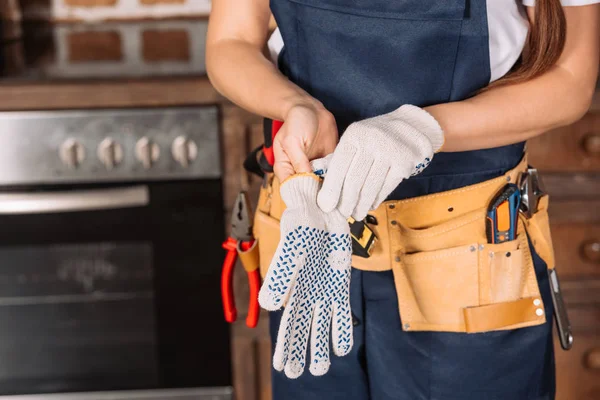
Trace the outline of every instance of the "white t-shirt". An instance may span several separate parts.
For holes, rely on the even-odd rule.
[[[519,57],[525,44],[529,27],[528,17],[524,6],[534,6],[536,0],[487,0],[487,11],[489,35],[489,45],[491,81],[495,81],[505,75],[512,67]],[[278,28],[270,37],[268,44],[272,60],[276,63],[277,57],[283,46],[283,41]],[[561,0],[562,6],[579,6],[600,3],[600,0]]]

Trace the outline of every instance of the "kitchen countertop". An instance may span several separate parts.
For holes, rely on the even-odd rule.
[[[29,82],[15,83],[0,83],[0,110],[70,109],[85,108],[103,108],[141,106],[167,106],[201,104],[211,104],[227,102],[212,86],[206,76],[194,77],[159,79],[145,79],[126,81],[93,81],[34,83]],[[600,91],[594,97],[591,111],[600,111]]]
[[[100,24],[51,24],[40,22],[26,23],[21,28],[22,36],[0,44],[0,110],[17,110],[168,106],[223,103],[228,101],[214,90],[207,77],[204,58],[207,23],[206,18],[173,20],[154,20],[130,22],[107,22]]]
[[[206,77],[190,77],[186,78],[146,79],[131,81],[94,81],[34,83],[27,82],[19,83],[0,83],[0,110],[37,110],[136,107],[168,106],[223,103],[228,101],[216,92]]]

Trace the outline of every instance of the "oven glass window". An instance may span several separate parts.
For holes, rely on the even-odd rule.
[[[159,381],[153,278],[153,253],[151,243],[140,241],[0,247],[0,390],[3,394],[30,392],[54,392],[99,389],[121,389],[157,386]]]

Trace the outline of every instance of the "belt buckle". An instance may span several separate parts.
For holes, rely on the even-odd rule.
[[[374,246],[377,241],[377,237],[373,231],[368,225],[366,221],[369,216],[364,220],[358,221],[351,217],[348,219],[352,240],[352,249],[353,255],[365,258],[370,258]],[[374,224],[378,222],[372,217]]]

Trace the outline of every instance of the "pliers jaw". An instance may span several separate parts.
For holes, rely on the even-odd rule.
[[[252,218],[247,194],[245,191],[241,191],[238,195],[234,204],[231,217],[231,237],[240,242],[247,242],[253,240],[252,227]]]

